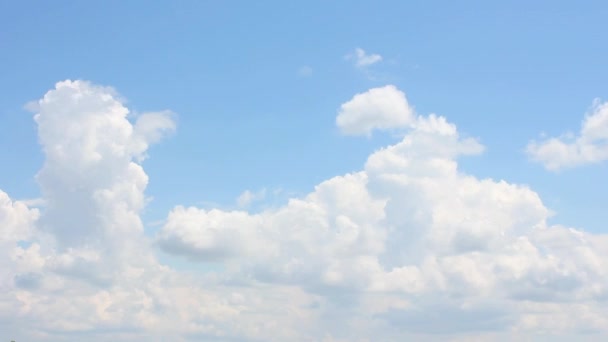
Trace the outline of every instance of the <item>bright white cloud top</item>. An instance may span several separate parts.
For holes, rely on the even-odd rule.
[[[255,212],[176,206],[152,242],[145,236],[141,217],[148,178],[140,162],[149,147],[176,128],[170,112],[146,113],[133,118],[114,90],[82,81],[61,81],[33,106],[45,161],[37,177],[46,205],[37,210],[0,192],[0,320],[24,341],[159,341],[401,341],[413,338],[442,341],[449,338],[518,339],[563,336],[597,338],[608,334],[608,237],[546,223],[551,214],[536,192],[526,186],[469,175],[458,169],[458,158],[480,154],[484,148],[476,139],[460,137],[456,126],[439,115],[415,116],[403,92],[391,85],[358,94],[341,106],[336,123],[345,134],[368,134],[375,129],[404,129],[401,141],[372,153],[361,170],[327,179],[306,196],[290,199],[286,205]],[[606,105],[602,105],[585,121],[580,140],[596,142],[606,137]],[[160,250],[200,263],[201,272],[181,272],[158,262],[156,245]]]
[[[560,169],[573,167],[600,162],[608,159],[608,102],[600,103],[599,100],[594,103],[593,111],[584,118],[578,136],[566,135],[559,138],[551,138],[538,142],[532,140],[527,147],[527,152],[532,159],[543,164],[547,169],[555,171]]]
[[[336,119],[336,123],[341,132],[348,135],[370,135],[375,130],[383,130],[405,128],[414,123],[414,111],[410,106],[404,93],[391,85],[382,87],[374,88],[363,93],[357,94],[349,101],[341,105],[340,110]]]

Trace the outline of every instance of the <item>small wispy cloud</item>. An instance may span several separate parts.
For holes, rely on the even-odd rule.
[[[244,191],[237,199],[237,205],[242,208],[247,207],[253,203],[254,202],[263,200],[266,196],[266,189],[262,189],[262,190],[255,192],[253,192],[249,190]]]
[[[300,67],[297,72],[298,76],[303,77],[308,77],[312,76],[313,72],[313,68],[307,65],[303,65],[305,66]]]
[[[356,48],[353,52],[345,56],[345,59],[354,61],[354,65],[358,68],[364,68],[370,66],[379,62],[383,60],[383,57],[379,54],[373,54],[375,53],[368,54],[364,49],[360,48]]]
[[[32,198],[30,199],[26,199],[20,201],[29,207],[42,207],[46,206],[46,200],[43,198]]]

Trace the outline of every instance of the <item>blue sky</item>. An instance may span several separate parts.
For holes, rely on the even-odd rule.
[[[596,231],[602,229],[599,223],[608,219],[601,205],[607,200],[604,164],[551,176],[536,165],[530,165],[522,151],[528,140],[543,132],[554,135],[577,130],[582,116],[595,98],[608,98],[604,84],[608,73],[604,65],[605,47],[601,42],[608,8],[598,1],[581,4],[559,1],[493,3],[469,2],[455,4],[443,1],[407,3],[397,1],[284,4],[273,1],[255,3],[156,2],[152,5],[139,2],[82,3],[71,1],[44,3],[27,1],[2,4],[1,62],[2,144],[21,147],[3,149],[1,175],[1,187],[20,197],[36,197],[37,187],[31,177],[41,165],[32,119],[22,110],[23,104],[37,97],[56,81],[66,79],[85,79],[113,86],[127,98],[132,109],[169,108],[179,114],[179,134],[156,148],[146,167],[152,178],[180,180],[169,185],[153,181],[148,192],[157,199],[153,206],[163,210],[182,200],[191,203],[206,201],[228,204],[244,189],[278,188],[305,193],[322,179],[359,168],[371,150],[382,145],[383,136],[366,141],[340,138],[333,126],[336,107],[357,92],[387,83],[399,85],[420,113],[435,112],[448,117],[466,133],[480,138],[489,150],[481,159],[463,161],[465,169],[477,175],[531,184],[567,223]],[[357,46],[384,57],[383,63],[372,67],[375,78],[369,79],[342,58]],[[311,77],[298,77],[298,69],[309,65],[313,71]]]
[[[91,2],[75,1],[7,1],[0,3],[0,189],[15,201],[44,197],[34,177],[48,159],[40,148],[37,125],[25,105],[40,98],[63,80],[81,80],[115,88],[132,114],[132,121],[150,111],[172,110],[176,128],[160,127],[172,132],[145,152],[150,156],[141,164],[150,180],[144,194],[153,199],[140,213],[146,237],[168,241],[154,252],[164,259],[183,246],[172,246],[172,227],[167,216],[177,205],[230,210],[239,208],[238,197],[246,190],[258,195],[258,200],[246,209],[252,215],[285,208],[290,198],[304,198],[326,179],[366,169],[368,157],[383,147],[396,144],[404,137],[400,129],[376,130],[369,136],[349,136],[336,123],[336,115],[356,95],[391,85],[405,94],[414,114],[423,117],[436,112],[458,127],[459,136],[476,138],[485,148],[482,154],[458,158],[459,171],[473,177],[529,186],[555,215],[548,222],[603,236],[607,232],[608,156],[577,162],[558,161],[558,170],[547,169],[551,152],[526,152],[532,139],[540,142],[570,132],[578,136],[584,116],[594,114],[594,99],[608,100],[605,33],[608,29],[608,4],[602,1],[511,1],[507,2],[453,1],[308,1],[304,2],[118,1]],[[357,67],[356,49],[382,58]],[[600,151],[606,140],[595,140]],[[534,154],[546,162],[534,162]]]

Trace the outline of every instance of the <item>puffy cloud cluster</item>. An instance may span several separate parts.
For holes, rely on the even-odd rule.
[[[384,120],[394,107],[388,94],[395,95],[400,108],[393,113],[405,121],[387,120],[385,125],[360,124],[360,133],[375,127],[386,129],[407,126],[411,128],[401,141],[373,153],[361,171],[333,178],[320,184],[307,196],[290,200],[285,206],[252,214],[241,211],[226,211],[178,207],[173,210],[159,236],[159,244],[167,252],[186,256],[197,261],[221,263],[233,277],[250,277],[266,283],[299,286],[336,304],[353,318],[365,312],[371,321],[401,332],[434,333],[459,333],[465,331],[553,331],[559,334],[578,329],[605,332],[607,312],[601,304],[607,297],[607,239],[565,227],[546,225],[551,212],[545,207],[537,194],[525,186],[489,179],[479,179],[458,171],[457,157],[482,153],[484,147],[474,139],[460,137],[455,126],[437,115],[413,117],[403,94],[394,87],[388,86],[357,95],[343,106],[337,121],[339,126],[352,118],[357,123]],[[568,311],[585,312],[585,319],[569,318],[564,313]],[[365,110],[354,110],[360,103]]]
[[[129,119],[129,112],[112,89],[80,81],[65,81],[59,83],[40,100],[28,106],[34,111],[40,140],[46,159],[43,167],[37,176],[45,203],[43,210],[29,209],[23,202],[13,201],[4,193],[0,191],[0,267],[0,313],[3,335],[18,340],[40,341],[75,340],[120,340],[164,339],[178,331],[184,335],[193,334],[225,335],[235,327],[218,328],[222,321],[232,318],[238,309],[217,295],[190,285],[189,280],[158,263],[144,235],[140,215],[145,203],[144,191],[149,180],[139,163],[149,146],[175,128],[169,112],[147,113],[137,116],[133,124]],[[192,302],[193,298],[206,304],[202,308]]]
[[[34,106],[46,162],[37,177],[46,203],[40,211],[0,193],[0,329],[18,341],[139,341],[143,340],[248,341],[379,341],[467,339],[525,339],[554,336],[600,339],[607,335],[608,318],[608,237],[546,223],[551,214],[537,194],[526,186],[467,175],[458,169],[457,159],[482,153],[483,147],[476,139],[460,137],[457,128],[440,115],[414,116],[403,93],[391,86],[371,90],[342,105],[343,126],[365,134],[373,129],[404,129],[402,141],[372,153],[361,170],[324,181],[306,196],[290,199],[287,204],[255,213],[175,206],[155,240],[160,249],[200,264],[200,272],[181,273],[158,262],[140,219],[148,179],[140,163],[150,145],[175,128],[169,112],[143,114],[133,118],[114,90],[81,81],[61,81]]]
[[[568,134],[558,138],[549,138],[539,142],[531,141],[528,145],[526,150],[529,156],[534,160],[543,164],[545,168],[554,171],[565,168],[569,168],[608,160],[608,102],[601,103],[596,101],[593,107],[593,111],[585,117],[582,123],[580,133],[576,136]]]
[[[39,139],[46,157],[44,166],[37,176],[43,195],[48,205],[42,218],[41,229],[51,231],[63,248],[85,243],[94,244],[100,239],[110,239],[114,236],[141,232],[143,228],[138,215],[144,204],[144,191],[148,181],[147,176],[136,160],[141,160],[150,144],[158,141],[163,133],[174,130],[174,124],[167,113],[146,113],[139,116],[134,125],[127,119],[129,113],[112,89],[97,86],[81,81],[67,81],[58,83],[55,90],[49,92],[37,103],[30,105],[36,112],[35,119],[38,125]]]

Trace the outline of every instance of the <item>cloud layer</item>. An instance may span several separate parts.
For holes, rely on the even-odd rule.
[[[175,206],[153,242],[146,238],[140,216],[146,201],[144,194],[148,179],[140,163],[149,146],[176,128],[170,112],[146,113],[133,118],[114,90],[81,81],[63,81],[34,105],[45,162],[37,177],[46,205],[38,211],[0,191],[0,328],[16,340],[41,341],[163,341],[380,341],[470,339],[506,340],[565,337],[602,340],[607,334],[608,318],[608,237],[546,224],[551,214],[537,194],[526,186],[466,174],[458,169],[458,158],[482,154],[483,146],[475,139],[461,137],[455,125],[438,115],[416,116],[403,93],[394,86],[372,89],[341,105],[336,124],[347,134],[368,134],[375,129],[401,129],[403,139],[370,155],[361,170],[327,179],[306,196],[290,199],[287,204],[255,213]],[[200,265],[200,272],[180,272],[158,262],[153,246]],[[587,119],[582,135],[601,137],[600,119]]]
[[[562,169],[600,162],[608,159],[608,103],[595,101],[592,112],[585,116],[581,126],[580,133],[576,136],[568,134],[558,138],[549,138],[539,142],[535,141],[531,141],[528,145],[526,151],[533,160],[543,164],[548,170],[556,171]]]

